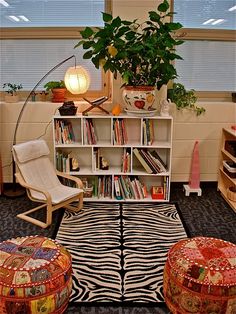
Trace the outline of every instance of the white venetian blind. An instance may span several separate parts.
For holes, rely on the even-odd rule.
[[[190,41],[185,42],[183,45],[178,46],[177,52],[184,60],[176,62],[176,66],[179,77],[177,81],[184,84],[187,89],[194,89],[197,91],[230,91],[228,92],[236,91],[236,42],[212,41]]]
[[[31,40],[2,40],[1,45],[1,73],[0,84],[2,88],[3,83],[9,82],[23,85],[23,90],[29,90],[54,66],[72,55],[75,55],[77,60],[77,65],[81,65],[85,67],[90,74],[91,80],[90,90],[102,90],[102,82],[101,71],[96,69],[90,60],[84,60],[82,56],[84,52],[77,48],[73,48],[78,41],[79,40],[62,39],[64,40],[56,39],[39,39]],[[74,59],[71,59],[50,74],[41,85],[38,89],[43,89],[43,85],[47,82],[52,80],[56,81],[59,80],[63,80],[67,68],[74,65]]]
[[[0,68],[1,73],[0,80],[0,90],[2,90],[3,83],[8,83],[23,84],[23,90],[31,90],[35,85],[49,70],[62,61],[74,54],[77,59],[77,65],[82,65],[89,71],[91,78],[91,84],[89,90],[97,91],[102,90],[102,74],[100,70],[96,70],[90,59],[85,61],[82,57],[85,52],[82,48],[73,48],[80,39],[68,39],[58,38],[58,32],[55,39],[33,39],[33,30],[39,27],[49,28],[52,30],[58,27],[63,28],[71,27],[79,32],[79,27],[90,26],[103,27],[102,14],[100,13],[105,11],[105,0],[8,0],[4,0],[4,2],[0,2],[0,24],[2,28],[13,28],[16,33],[18,29],[24,27],[24,31],[28,34],[28,29],[32,39],[2,39],[0,42],[0,51],[1,55]],[[43,85],[50,80],[63,80],[67,68],[74,65],[74,59],[71,59],[56,70],[37,88],[43,90]]]
[[[0,7],[1,27],[48,27],[71,26],[102,26],[103,22],[102,21],[101,12],[105,10],[105,0],[4,0],[4,5],[0,2]]]
[[[221,29],[236,30],[236,4],[235,0],[174,0],[174,11],[178,13],[174,15],[174,21],[179,22],[186,28],[216,29]]]

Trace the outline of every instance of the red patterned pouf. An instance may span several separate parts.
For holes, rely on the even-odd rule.
[[[3,314],[47,314],[52,313],[56,314],[63,313],[67,307],[72,286],[72,278],[71,257],[68,251],[54,240],[39,236],[29,236],[31,237],[18,238],[5,241],[0,244],[0,313]]]
[[[219,239],[204,237],[194,237],[196,238],[182,240],[177,243],[169,250],[164,272],[164,291],[165,301],[169,309],[175,314],[183,314],[187,313],[206,314],[236,314],[236,245]]]

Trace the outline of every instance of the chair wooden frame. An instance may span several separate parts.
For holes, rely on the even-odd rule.
[[[34,224],[43,228],[47,228],[52,222],[52,215],[53,211],[63,207],[73,211],[78,211],[82,208],[83,204],[83,191],[82,191],[76,195],[57,204],[52,204],[52,200],[50,195],[48,191],[39,188],[29,184],[25,181],[20,172],[16,172],[15,175],[20,185],[26,188],[27,194],[30,199],[35,202],[45,203],[44,204],[17,215],[17,217]],[[56,175],[67,179],[75,182],[78,188],[83,188],[83,183],[79,178],[63,173],[55,169]],[[41,221],[35,218],[29,216],[27,215],[42,208],[46,206],[46,222]],[[31,196],[30,190],[34,190],[41,193],[45,196],[46,200],[39,200]],[[73,206],[69,204],[76,201],[78,201],[78,206]]]

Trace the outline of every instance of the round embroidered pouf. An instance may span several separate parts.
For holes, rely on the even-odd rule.
[[[52,313],[56,314],[63,313],[67,307],[72,286],[72,280],[71,275],[72,271],[71,264],[71,257],[68,251],[54,240],[39,236],[29,236],[31,237],[18,238],[5,241],[0,244],[0,313],[13,314],[47,314]]]
[[[236,245],[216,238],[200,237],[182,240],[177,243],[169,250],[164,272],[164,290],[165,302],[172,313],[177,314],[193,313],[198,314],[236,314]]]

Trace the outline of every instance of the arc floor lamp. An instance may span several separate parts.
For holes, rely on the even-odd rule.
[[[63,64],[73,58],[75,62],[74,66],[69,68],[66,72],[64,79],[67,90],[74,94],[80,94],[84,93],[88,90],[90,83],[90,77],[87,71],[81,66],[76,66],[76,59],[75,55],[73,55],[63,60],[51,69],[40,79],[27,96],[17,119],[13,139],[13,145],[17,144],[17,134],[18,128],[20,124],[22,116],[25,110],[27,104],[31,97],[34,93],[39,85],[43,82],[46,77]],[[15,174],[16,170],[16,165],[12,156],[12,188],[5,190],[3,190],[3,194],[8,197],[12,197],[12,198],[20,196],[24,194],[25,192],[16,182]]]

